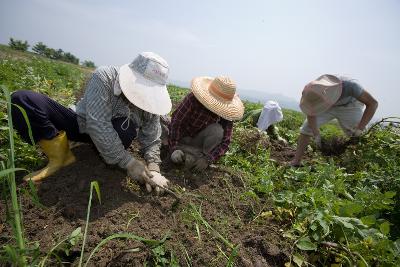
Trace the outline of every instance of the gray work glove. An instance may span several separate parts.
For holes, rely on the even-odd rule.
[[[205,170],[209,165],[209,161],[208,161],[206,156],[204,156],[198,159],[197,160],[194,164],[193,170],[197,172],[199,172]]]
[[[146,188],[150,187],[150,189],[153,183],[151,179],[153,175],[152,174],[149,170],[144,163],[134,158],[132,158],[128,163],[126,169],[127,167],[127,172],[129,176],[140,183],[145,184],[146,184]]]
[[[314,136],[314,141],[317,148],[320,149],[322,148],[322,142],[321,135],[318,135]]]
[[[184,161],[185,157],[184,157],[185,155],[183,151],[181,150],[175,150],[171,155],[171,160],[175,163],[182,163]]]

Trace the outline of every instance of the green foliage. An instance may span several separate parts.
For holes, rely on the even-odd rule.
[[[242,178],[249,191],[242,197],[256,199],[260,197],[271,198],[276,205],[273,215],[277,220],[288,226],[284,235],[293,241],[299,250],[314,252],[313,264],[324,265],[339,258],[342,264],[357,264],[364,261],[371,265],[396,266],[400,265],[400,256],[398,248],[400,241],[396,241],[400,236],[398,232],[393,230],[398,224],[398,202],[400,169],[400,146],[398,132],[389,127],[377,128],[361,139],[358,144],[349,147],[340,158],[324,163],[324,158],[316,159],[314,167],[294,169],[278,165],[269,158],[269,152],[263,135],[258,134],[257,130],[245,124],[239,124],[234,128],[233,139],[229,151],[220,161],[225,165],[243,172]],[[283,124],[281,132],[296,128],[301,125],[303,118],[296,113],[292,113],[297,119],[297,126]],[[334,136],[337,131],[333,124],[325,128],[327,136]],[[325,246],[326,243],[335,245],[334,248]],[[296,260],[300,262],[298,255]]]
[[[73,66],[53,61],[47,61],[36,58],[32,58],[30,61],[22,60],[15,60],[5,59],[0,62],[0,83],[4,84],[12,91],[20,89],[28,89],[46,94],[62,104],[67,105],[75,102],[75,93],[82,88],[81,87],[85,79],[86,73],[83,73],[82,70]]]
[[[270,158],[269,139],[247,122],[235,123],[232,141],[228,152],[219,162],[238,172],[246,190],[241,196],[242,203],[251,205],[252,221],[266,214],[281,223],[285,237],[293,243],[293,253],[290,261],[298,266],[309,264],[316,266],[327,266],[332,263],[344,266],[400,266],[400,141],[398,125],[377,126],[366,135],[348,147],[344,154],[337,157],[328,159],[315,154],[314,166],[294,169],[279,164]],[[44,93],[66,105],[75,102],[75,93],[80,90],[88,69],[33,56],[30,53],[11,52],[18,54],[18,59],[6,57],[0,61],[0,83],[4,83],[13,91],[19,89],[28,89]],[[5,108],[1,106],[0,111],[0,163],[0,175],[14,175],[15,167],[30,169],[41,164],[41,160],[33,146],[25,145],[14,132],[10,135],[11,128],[8,124],[8,115]],[[201,208],[191,205],[182,214],[182,219],[192,225],[199,241],[203,233],[210,234],[224,245],[229,252],[228,256],[219,248],[226,259],[228,267],[233,265],[238,248],[223,235],[223,227],[207,222],[201,212]],[[146,264],[152,266],[177,266],[177,260],[173,253],[167,249],[165,236],[162,240],[150,240],[128,233],[118,233],[102,240],[89,255],[85,261],[87,265],[91,258],[104,244],[113,239],[131,239],[142,242],[151,252]],[[33,265],[37,264],[40,252],[37,245],[22,249],[17,246],[3,245],[0,251],[0,260],[17,265],[24,265],[24,257]],[[305,118],[301,112],[283,109],[284,119],[276,125],[280,128],[280,134],[292,144],[296,142],[299,133],[299,129]],[[47,259],[57,258],[61,253],[69,253],[71,247],[77,243],[79,234],[74,233],[49,252]],[[328,140],[343,135],[335,122],[322,127],[321,131],[323,138]],[[191,91],[169,84],[168,89],[173,103],[180,101]],[[260,108],[262,104],[245,102],[246,112]],[[94,188],[100,200],[99,187],[92,183],[87,217],[89,218],[92,193]],[[262,199],[269,199],[275,206],[265,211],[263,204],[258,205]],[[45,55],[47,46],[38,44],[33,48],[36,53]],[[2,191],[3,195],[14,192],[15,188],[8,188],[3,177],[0,184],[7,189]],[[11,50],[0,45],[0,57],[5,49],[7,55]],[[48,55],[62,54],[62,51],[49,51]],[[19,210],[18,203],[14,199],[15,211]],[[87,219],[84,238],[89,224]],[[37,200],[34,191],[31,196]],[[18,223],[12,223],[15,230]],[[11,149],[9,140],[13,140]],[[12,161],[16,166],[8,165]],[[22,237],[16,233],[15,238]]]
[[[40,55],[45,56],[45,52],[47,48],[47,46],[41,42],[38,42],[37,44],[32,47],[32,50],[36,53]]]
[[[5,85],[12,91],[20,89],[28,89],[48,95],[63,105],[68,105],[76,102],[75,96],[76,92],[80,90],[88,74],[78,67],[71,65],[53,61],[32,57],[27,54],[27,59],[22,59],[8,58],[0,60],[0,83]],[[13,130],[15,159],[15,164],[20,167],[32,170],[43,164],[43,158],[36,150],[34,146],[25,143]],[[0,131],[0,160],[8,158],[8,146],[8,127],[6,127],[8,116],[4,106],[0,106],[0,120],[1,124]],[[1,97],[0,101],[5,98]],[[2,49],[6,48],[0,47]]]
[[[174,103],[179,102],[191,91],[186,88],[183,88],[178,86],[172,85],[171,84],[167,86],[169,94],[170,94],[171,101]]]
[[[93,193],[93,189],[95,189],[99,201],[101,204],[101,198],[100,189],[97,181],[92,181],[90,185],[90,191],[88,204],[86,221],[84,234],[83,237],[83,241],[81,250],[81,254],[79,264],[79,266],[82,266],[83,260],[84,247],[85,247],[87,233],[89,222],[92,198]]]
[[[15,50],[23,51],[27,51],[29,47],[29,45],[27,41],[25,40],[24,42],[20,40],[15,40],[12,38],[10,38],[9,43],[8,42],[9,47]]]
[[[32,49],[33,51],[39,55],[44,56],[48,58],[56,60],[60,60],[74,64],[79,64],[79,59],[75,56],[69,52],[65,52],[61,49],[54,49],[49,47],[41,42],[38,42]],[[83,63],[88,62],[87,60]],[[95,64],[92,61],[93,65]]]
[[[82,66],[89,68],[96,68],[96,66],[94,62],[92,61],[85,60],[82,64]]]
[[[75,247],[79,242],[82,238],[82,236],[81,227],[78,227],[66,238],[57,243],[52,249],[50,249],[46,256],[40,261],[38,266],[41,267],[47,266],[46,263],[51,256],[55,257],[60,264],[61,262],[60,256],[64,255],[69,256],[71,249]]]

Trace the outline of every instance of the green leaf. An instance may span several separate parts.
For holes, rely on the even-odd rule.
[[[394,246],[395,251],[396,249],[397,254],[400,254],[400,239],[398,239],[393,243]]]
[[[33,145],[35,145],[35,143],[32,132],[31,126],[29,120],[29,119],[25,110],[20,106],[16,104],[11,103],[13,104],[12,105],[16,106],[20,111],[22,114],[27,125],[28,130],[28,134]]]
[[[340,210],[340,214],[341,216],[350,217],[354,217],[354,215],[359,213],[363,211],[363,206],[360,204],[356,203],[352,203],[341,207]]]
[[[304,237],[300,239],[299,239],[296,244],[297,247],[302,250],[307,250],[307,251],[311,250],[315,250],[317,249],[317,245],[311,241],[309,237]]]
[[[100,203],[101,205],[101,196],[98,182],[96,181],[92,181],[91,184],[91,188],[92,186],[95,190]]]
[[[82,234],[81,229],[81,227],[76,228],[72,233],[71,233],[69,238],[72,239],[77,237],[81,235]]]
[[[388,235],[390,232],[390,226],[389,222],[386,221],[380,225],[380,230],[384,235]]]
[[[367,215],[369,216],[365,216],[361,218],[361,220],[365,225],[370,226],[374,225],[376,223],[376,219],[375,215]]]
[[[299,254],[297,253],[293,255],[293,262],[296,263],[297,266],[301,267],[303,265],[304,261],[304,258]]]
[[[354,225],[353,224],[349,222],[351,218],[344,217],[340,217],[336,216],[334,218],[339,222],[346,228],[350,229],[354,229]]]
[[[384,193],[385,198],[393,198],[396,194],[397,193],[392,191],[388,191]]]
[[[6,176],[11,173],[22,170],[26,170],[22,168],[11,168],[9,169],[1,170],[0,173],[0,177]]]

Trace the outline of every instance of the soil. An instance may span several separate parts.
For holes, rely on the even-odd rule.
[[[272,210],[271,204],[266,200],[252,203],[241,198],[244,188],[239,174],[219,166],[213,166],[201,174],[188,173],[164,159],[161,172],[173,183],[172,189],[182,198],[177,202],[173,196],[168,194],[158,197],[138,185],[127,178],[125,172],[118,168],[105,164],[92,145],[81,145],[72,150],[77,158],[76,162],[64,168],[38,185],[38,194],[42,208],[34,204],[31,197],[22,194],[21,198],[26,240],[39,241],[41,252],[47,252],[59,241],[69,236],[74,229],[85,225],[89,195],[90,182],[94,180],[99,182],[101,194],[101,205],[94,194],[93,196],[87,240],[85,248],[86,257],[103,238],[116,233],[127,232],[146,238],[161,240],[168,232],[170,237],[166,242],[166,250],[174,253],[181,266],[188,266],[187,261],[191,262],[191,266],[226,266],[227,260],[222,251],[229,257],[230,250],[213,232],[208,230],[198,221],[200,240],[196,228],[196,222],[190,212],[192,204],[197,208],[201,207],[201,214],[205,220],[234,245],[239,245],[235,266],[283,266],[290,254],[290,248],[283,238],[279,223],[269,218],[261,218],[253,220],[255,213]],[[89,265],[96,266],[141,266],[147,261],[151,262],[151,249],[138,241],[114,240],[105,245],[92,259]],[[0,216],[2,223],[0,229],[0,243],[9,242],[10,230],[5,221],[5,212],[4,203],[0,201]],[[62,257],[63,264],[76,266],[79,261],[79,250],[80,246],[76,246],[69,255]],[[282,149],[280,154],[277,149],[270,152],[278,160],[287,158],[294,151]],[[27,184],[19,184],[20,189],[27,188]],[[50,265],[56,265],[54,259]]]
[[[359,138],[352,137],[352,138],[337,137],[333,137],[328,140],[326,140],[322,139],[322,143],[321,152],[324,156],[339,156],[343,154],[349,146],[357,144],[359,142]]]

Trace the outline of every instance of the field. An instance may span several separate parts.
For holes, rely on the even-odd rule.
[[[175,166],[168,160],[166,148],[162,149],[162,172],[172,183],[171,190],[175,193],[157,197],[147,192],[127,176],[124,170],[104,164],[94,147],[87,145],[76,146],[72,150],[78,160],[37,185],[21,183],[26,171],[15,171],[15,187],[13,166],[35,171],[46,164],[46,159],[38,149],[23,142],[8,126],[7,103],[4,94],[0,100],[0,182],[1,189],[0,212],[0,266],[21,265],[58,266],[63,265],[86,266],[400,266],[399,196],[400,188],[400,134],[396,123],[381,123],[374,125],[368,133],[358,140],[346,140],[334,123],[322,128],[322,135],[329,149],[319,152],[311,146],[307,152],[305,166],[297,169],[287,167],[287,163],[293,156],[299,128],[304,118],[300,112],[284,110],[284,120],[278,124],[282,136],[288,140],[287,145],[275,142],[246,123],[235,123],[233,142],[227,154],[203,173],[196,174]],[[84,85],[92,70],[74,65],[42,58],[31,53],[16,52],[0,45],[0,83],[10,90],[29,89],[44,93],[66,105],[75,103],[84,90]],[[188,93],[187,89],[171,85],[168,89],[175,106]],[[246,102],[246,110],[258,108],[260,104]],[[137,157],[137,145],[134,141],[130,149]],[[13,190],[18,193],[18,202],[13,201]]]

